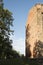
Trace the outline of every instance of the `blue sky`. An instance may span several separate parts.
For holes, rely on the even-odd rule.
[[[43,0],[3,0],[4,4],[4,8],[5,8],[9,10],[13,13],[13,19],[14,17],[13,25],[14,25],[12,29],[14,30],[14,35],[11,35],[11,39],[13,40],[12,46],[13,44],[13,49],[17,50],[20,54],[25,54],[25,28],[26,22],[28,15],[29,11],[32,7],[33,6],[37,3],[43,3]]]

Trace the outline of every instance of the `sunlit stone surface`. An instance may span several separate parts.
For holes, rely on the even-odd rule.
[[[35,42],[39,42],[37,41],[39,40],[43,42],[43,4],[37,4],[33,7],[32,8],[29,13],[28,16],[28,18],[26,24],[26,56],[29,57],[29,54],[28,56],[29,52],[29,48],[27,51],[27,49],[29,46],[30,45],[31,56],[30,57],[33,58],[33,49],[35,45]]]

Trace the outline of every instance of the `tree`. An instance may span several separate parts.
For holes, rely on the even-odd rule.
[[[0,6],[0,58],[4,58],[4,59],[12,57],[10,53],[12,52],[12,44],[11,46],[12,40],[9,39],[10,33],[10,32],[14,32],[10,29],[10,26],[13,26],[12,22],[13,24],[13,20],[12,13],[7,9],[5,9]]]
[[[34,51],[33,52],[34,54],[32,55],[36,58],[40,58],[43,57],[43,41],[42,43],[39,39],[39,41],[35,43]]]

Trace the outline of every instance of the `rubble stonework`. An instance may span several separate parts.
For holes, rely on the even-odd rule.
[[[33,51],[35,46],[35,43],[38,42],[40,40],[41,42],[43,42],[43,4],[36,4],[34,7],[32,7],[32,9],[30,11],[28,16],[28,18],[26,23],[26,49],[28,48],[28,50],[26,50],[26,56],[28,55],[28,57],[29,57],[28,53],[29,54],[29,48],[30,48],[31,56],[30,57],[33,58],[34,56],[33,56],[34,53]],[[43,50],[42,50],[43,53]],[[28,48],[28,47],[30,47]],[[28,52],[27,51],[28,51]]]

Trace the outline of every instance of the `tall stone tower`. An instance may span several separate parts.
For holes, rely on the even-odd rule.
[[[29,13],[28,18],[26,24],[26,56],[29,57],[33,58],[35,53],[34,54],[34,50],[36,42],[37,42],[38,45],[38,40],[39,41],[41,41],[39,43],[42,42],[42,46],[43,44],[43,4],[35,4],[37,5],[33,6]],[[42,48],[42,53],[41,51],[43,57],[43,46],[41,48]],[[37,49],[37,45],[36,47],[36,49]],[[35,51],[39,52],[38,51],[38,50]],[[39,46],[41,46],[40,44]],[[38,55],[38,53],[36,54]],[[35,56],[36,56],[36,55],[35,54]],[[40,56],[41,56],[41,55],[40,54]]]

